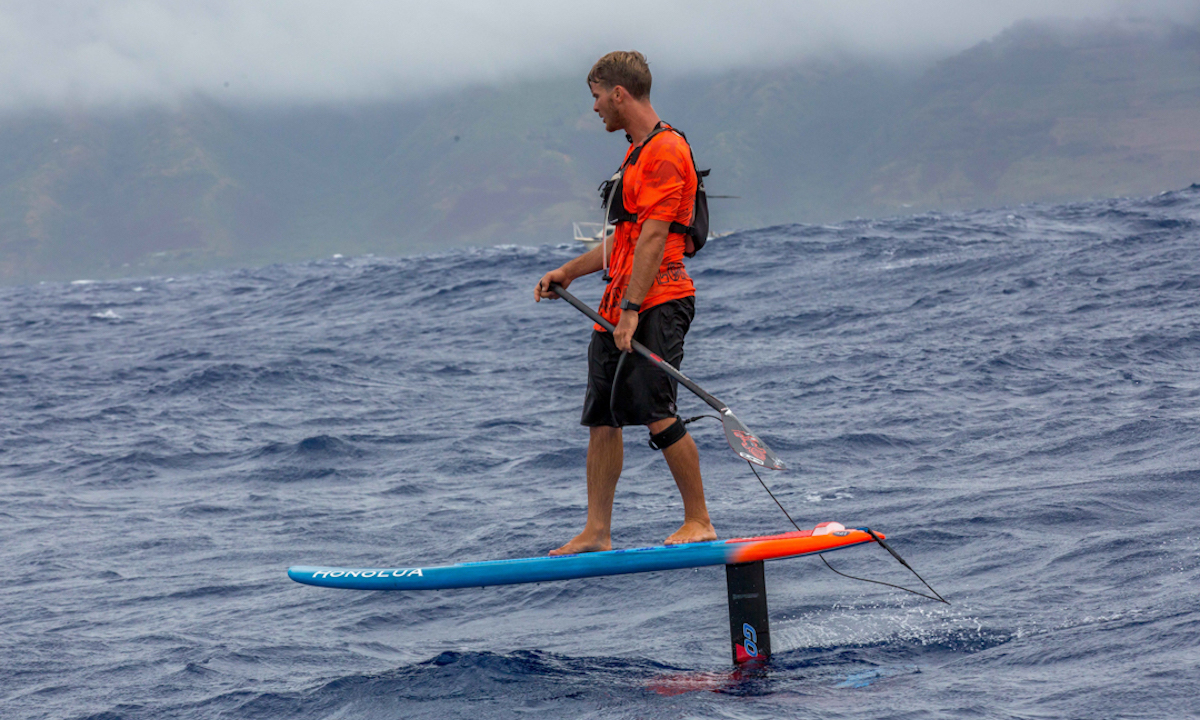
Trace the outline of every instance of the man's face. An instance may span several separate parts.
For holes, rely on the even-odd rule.
[[[610,88],[598,83],[589,83],[594,101],[593,109],[605,123],[605,129],[610,133],[624,128],[624,123],[620,111],[618,99],[624,91],[620,86]]]

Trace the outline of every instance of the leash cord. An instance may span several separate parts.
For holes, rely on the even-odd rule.
[[[764,489],[788,519],[799,532],[801,529],[763,480],[761,476],[757,472],[753,464],[748,461],[746,462]]]
[[[928,588],[933,595],[927,594],[891,583],[854,576],[838,571],[828,562],[823,553],[818,553],[825,565],[836,574],[855,580],[882,585],[894,588],[932,600],[939,601],[949,605],[950,603],[946,600],[921,577],[895,550],[873,531],[868,528],[864,528],[865,532],[869,534],[878,544],[886,550]],[[752,463],[746,462],[764,489],[796,529],[800,530],[799,526],[765,483]]]
[[[833,567],[824,556],[824,553],[819,553],[818,555],[827,567],[836,574],[854,580],[882,585],[897,589],[929,599],[942,602],[949,605],[950,603],[943,598],[931,588],[930,589],[936,597],[892,583],[854,576],[840,571]]]
[[[896,551],[872,530],[868,528],[861,528],[917,578],[933,595],[910,589],[893,583],[854,576],[837,570],[828,562],[823,553],[818,553],[825,565],[836,574],[854,580],[882,585],[900,590],[932,600],[950,604],[915,571]],[[749,467],[764,489],[795,528],[800,531],[799,526],[767,485],[752,463],[746,461]],[[718,417],[710,415],[701,415],[682,421],[685,425],[703,418],[710,418],[720,421]]]

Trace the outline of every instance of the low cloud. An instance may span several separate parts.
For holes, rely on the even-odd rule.
[[[582,76],[595,58],[607,50],[637,48],[646,53],[656,71],[673,74],[777,63],[834,52],[902,59],[945,55],[987,39],[1020,19],[1053,17],[1070,19],[1128,17],[1194,22],[1200,19],[1195,0],[1134,2],[1122,0],[986,0],[916,0],[903,4],[889,0],[731,3],[710,1],[635,2],[628,0],[580,4],[530,0],[501,3],[454,1],[436,3],[303,0],[113,0],[105,1],[0,2],[0,109],[7,111],[170,104],[197,93],[238,104],[327,103],[408,98],[470,85],[567,74]]]

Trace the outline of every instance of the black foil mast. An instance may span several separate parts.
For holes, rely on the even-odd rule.
[[[720,414],[727,440],[734,451],[748,462],[773,470],[785,470],[786,466],[765,443],[750,431],[725,404],[702,388],[677,369],[635,340],[632,344],[633,349],[679,382],[713,408]],[[613,332],[614,326],[593,309],[568,292],[556,283],[550,283],[550,289],[608,331]]]

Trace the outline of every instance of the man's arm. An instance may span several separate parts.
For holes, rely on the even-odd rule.
[[[604,267],[604,258],[603,253],[606,245],[611,247],[611,243],[602,243],[596,247],[580,255],[556,269],[545,274],[539,281],[535,289],[535,303],[544,298],[556,299],[560,296],[548,290],[551,283],[556,283],[566,289],[574,279],[598,271]]]
[[[664,253],[669,231],[670,222],[662,220],[647,220],[643,223],[634,253],[631,278],[623,297],[631,302],[640,304],[646,297],[658,273]],[[638,325],[638,312],[631,310],[623,310],[614,332],[614,339],[618,348],[625,352],[632,352],[631,342]]]

